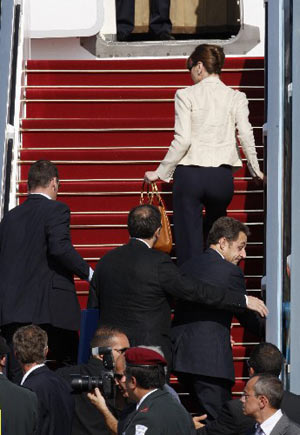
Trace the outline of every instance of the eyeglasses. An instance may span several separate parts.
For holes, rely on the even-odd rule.
[[[243,391],[242,396],[246,401],[249,397],[257,397],[260,395],[255,394],[251,394],[244,392]]]
[[[128,347],[126,347],[119,349],[114,349],[116,348],[112,349],[120,354],[122,354],[127,351],[125,350],[128,350]]]

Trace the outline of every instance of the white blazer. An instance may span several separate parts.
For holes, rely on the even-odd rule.
[[[252,177],[261,174],[257,157],[252,127],[248,120],[249,114],[248,103],[245,93],[233,90],[227,86],[216,76],[209,76],[197,84],[177,91],[175,97],[175,133],[174,138],[166,155],[156,171],[160,179],[169,182],[177,165],[192,165],[208,167],[217,167],[223,164],[230,165],[235,170],[243,166],[236,139],[236,129],[238,133],[238,137],[248,162],[248,166]]]

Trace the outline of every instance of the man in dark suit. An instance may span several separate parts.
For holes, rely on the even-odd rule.
[[[78,339],[77,331],[80,325],[80,309],[75,290],[73,277],[74,273],[83,279],[88,280],[91,273],[88,265],[75,250],[72,245],[69,232],[70,212],[68,206],[56,200],[59,186],[59,180],[57,168],[50,161],[41,160],[36,162],[30,167],[28,178],[28,187],[29,195],[25,202],[11,210],[3,219],[0,225],[0,322],[2,333],[10,345],[13,334],[20,325],[32,323],[42,325],[49,335],[50,357],[60,362],[68,360],[76,362],[77,356],[76,346]]]
[[[254,375],[245,386],[244,393],[241,399],[243,406],[243,410],[244,414],[253,417],[256,421],[256,425],[249,433],[249,435],[263,434],[278,435],[300,435],[300,426],[292,422],[287,416],[283,414],[280,407],[283,395],[283,387],[281,381],[275,376],[266,373],[262,374]]]
[[[36,435],[38,428],[38,403],[36,394],[24,388],[20,387],[9,381],[3,372],[5,370],[6,356],[10,350],[3,337],[0,337],[0,403],[2,430],[3,435]]]
[[[224,402],[231,400],[231,389],[235,379],[230,334],[231,323],[233,315],[232,311],[208,308],[207,306],[183,301],[177,304],[172,330],[173,350],[173,365],[180,381],[197,400],[200,413],[207,414],[209,420],[215,419]],[[222,286],[245,297],[246,289],[243,273],[237,265],[241,259],[246,257],[246,245],[249,232],[248,227],[242,223],[229,217],[221,217],[213,224],[208,237],[209,248],[202,254],[191,258],[181,266],[180,270],[190,276],[196,277],[215,286]],[[235,314],[243,325],[251,326],[253,332],[260,333],[263,328],[260,319],[252,312],[240,313]]]
[[[243,413],[242,404],[240,400],[230,400],[224,404],[216,420],[210,422],[204,426],[200,423],[195,422],[198,435],[246,435],[254,425],[255,421],[252,417],[248,416]],[[283,358],[281,353],[277,347],[270,343],[259,343],[253,350],[248,361],[249,371],[250,376],[260,373],[267,373],[279,377],[283,364]],[[300,425],[300,396],[284,390],[281,406],[282,411],[293,421]],[[195,417],[194,420],[198,421],[202,418]]]
[[[171,345],[170,334],[171,312],[171,298],[175,297],[225,308],[234,309],[246,309],[245,296],[222,287],[217,288],[203,282],[190,279],[181,275],[169,256],[152,248],[159,236],[161,225],[161,219],[159,211],[156,207],[148,205],[141,205],[131,210],[128,217],[128,228],[131,239],[128,244],[113,250],[106,254],[97,264],[91,286],[88,304],[88,308],[100,308],[100,325],[111,324],[117,326],[125,332],[132,346],[145,345],[161,346],[168,363],[171,364]],[[256,298],[248,297],[248,308],[257,310],[264,316],[267,311],[262,301]]]
[[[101,377],[105,370],[103,363],[103,354],[99,353],[99,348],[108,347],[112,348],[112,354],[114,361],[130,347],[129,342],[125,334],[120,330],[116,328],[107,326],[97,329],[91,342],[92,355],[87,363],[58,369],[56,373],[63,378],[70,384],[71,380],[71,375]],[[103,416],[90,402],[85,391],[73,391],[73,395],[75,403],[75,411],[72,426],[72,435],[109,435],[110,433],[107,427]],[[109,410],[116,418],[118,415],[114,400],[107,399],[107,405]]]
[[[170,0],[150,0],[150,23],[149,27],[150,33],[154,39],[163,40],[175,39],[171,35],[172,24],[169,17],[170,5]],[[117,37],[118,41],[126,41],[130,40],[130,35],[134,28],[135,0],[117,0],[116,3],[117,33]]]
[[[20,328],[16,331],[13,337],[13,343],[16,356],[22,367],[24,374],[21,385],[35,392],[38,399],[39,413],[38,435],[71,435],[72,423],[74,408],[74,402],[69,385],[61,378],[45,366],[45,361],[48,349],[47,333],[37,325],[28,325]]]

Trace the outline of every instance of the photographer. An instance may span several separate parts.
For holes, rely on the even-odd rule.
[[[120,356],[117,361],[115,375],[116,381],[124,397],[128,397],[132,404],[125,409],[118,421],[110,414],[103,397],[97,387],[93,393],[88,393],[88,396],[91,401],[104,416],[106,422],[112,434],[133,435],[137,433],[151,435],[165,435],[171,433],[174,435],[190,435],[194,433],[191,417],[183,407],[169,392],[164,390],[165,380],[165,368],[167,364],[166,360],[157,352],[151,349],[143,347],[129,348],[125,353],[124,357]]]
[[[92,356],[86,364],[81,364],[76,366],[72,366],[59,369],[56,373],[70,383],[74,375],[94,377],[102,377],[107,371],[103,363],[105,356],[99,353],[99,348],[109,347],[114,361],[129,347],[129,343],[125,334],[119,329],[107,326],[104,326],[96,330],[96,331],[91,343]],[[80,392],[77,388],[73,393],[75,404],[75,413],[72,426],[72,435],[106,435],[110,434],[103,417],[90,402],[87,397],[87,390],[82,388]],[[107,405],[112,415],[116,415],[116,409],[113,400],[107,399]]]

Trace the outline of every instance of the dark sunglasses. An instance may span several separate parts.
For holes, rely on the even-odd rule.
[[[121,381],[121,379],[126,375],[122,374],[116,373],[114,375],[114,379],[119,380],[117,381]]]

